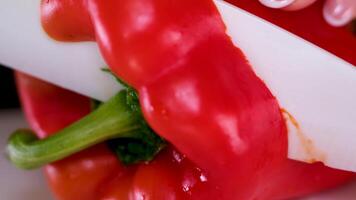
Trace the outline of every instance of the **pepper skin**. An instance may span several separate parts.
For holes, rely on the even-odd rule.
[[[94,30],[95,35],[82,36],[83,40],[95,38],[107,63],[115,73],[139,91],[142,108],[146,119],[155,131],[170,142],[198,166],[205,171],[209,181],[215,185],[208,190],[210,199],[269,199],[293,197],[337,185],[348,179],[354,174],[329,169],[319,164],[309,165],[287,160],[287,139],[285,123],[276,100],[265,85],[254,73],[240,50],[233,45],[230,39],[225,33],[225,27],[212,1],[204,0],[145,1],[135,0],[105,0],[76,1],[88,10],[77,12],[91,19],[90,23],[78,20],[78,24],[88,30]],[[42,1],[42,10],[49,6],[58,13],[64,12],[76,5],[73,1],[54,1]],[[52,29],[48,24],[55,24],[58,20],[65,23],[67,19],[51,18],[51,12],[42,12],[45,30],[50,34]],[[287,177],[293,177],[287,180],[293,183],[288,189],[280,192],[280,186],[286,183]],[[60,39],[59,35],[69,34],[68,29],[61,29],[54,37]],[[192,198],[196,198],[193,193]]]

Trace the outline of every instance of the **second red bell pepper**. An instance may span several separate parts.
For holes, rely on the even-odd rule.
[[[148,165],[144,164],[134,165],[127,167],[122,165],[106,144],[100,144],[61,160],[50,164],[45,167],[45,172],[49,183],[56,197],[61,200],[74,200],[81,199],[86,200],[109,199],[139,199],[144,195],[146,199],[163,200],[173,197],[176,199],[188,199],[192,190],[201,190],[202,185],[206,184],[206,180],[201,178],[204,176],[201,170],[194,165],[186,158],[171,147],[169,147],[165,150],[153,161]],[[16,75],[18,89],[26,116],[32,128],[40,138],[46,138],[57,131],[62,129],[90,112],[90,100],[82,96],[63,89],[18,72]]]

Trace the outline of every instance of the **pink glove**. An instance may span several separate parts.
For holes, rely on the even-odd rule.
[[[338,27],[346,24],[356,18],[356,0],[326,0],[323,11],[324,18],[330,25]],[[277,9],[281,9],[290,11],[299,10],[304,8],[312,4],[318,0],[259,0],[262,4],[268,7]]]

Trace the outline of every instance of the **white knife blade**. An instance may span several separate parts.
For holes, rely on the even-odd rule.
[[[228,33],[232,38],[235,44],[244,51],[259,77],[263,79],[280,103],[281,107],[290,113],[285,114],[288,126],[289,158],[307,162],[320,161],[331,167],[352,171],[356,172],[356,158],[354,154],[356,147],[356,68],[350,64],[306,41],[264,20],[222,1],[216,0],[216,4],[228,29]],[[39,0],[3,0],[0,4],[0,63],[4,64],[84,95],[101,100],[106,100],[120,88],[109,75],[101,72],[100,68],[105,67],[105,63],[99,55],[97,47],[94,43],[59,43],[48,38],[41,28],[39,18]]]
[[[102,100],[106,100],[116,92],[119,88],[117,83],[109,78],[109,75],[100,72],[100,68],[107,67],[100,55],[97,47],[94,42],[75,43],[64,43],[55,41],[49,38],[43,30],[40,23],[40,0],[0,0],[0,63],[24,72],[87,96]]]

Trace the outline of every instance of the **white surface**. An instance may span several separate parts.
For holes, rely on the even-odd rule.
[[[11,132],[19,128],[23,128],[27,126],[22,114],[19,110],[0,110],[0,152],[2,152],[0,158],[0,200],[20,200],[24,199],[29,200],[53,200],[45,181],[45,179],[40,170],[32,171],[26,171],[17,169],[9,163],[5,156],[4,152],[6,141]],[[356,196],[356,182],[343,187],[307,198],[299,199],[300,200],[353,200]]]
[[[349,64],[322,50],[274,26],[239,9],[233,7],[221,1],[216,1],[235,43],[245,52],[257,73],[267,84],[279,101],[282,107],[291,113],[298,122],[301,129],[297,131],[293,126],[289,126],[289,157],[303,161],[318,160],[337,168],[356,171],[356,158],[354,154],[356,150],[356,100],[356,69]],[[49,40],[41,30],[39,22],[38,0],[2,0],[0,4],[0,62],[37,76],[80,93],[102,100],[109,98],[118,88],[109,75],[100,72],[100,68],[105,65],[98,53],[96,45],[92,43],[71,44],[59,43]]]
[[[52,198],[48,188],[46,184],[41,170],[30,171],[26,171],[17,169],[6,159],[5,154],[5,146],[7,139],[11,132],[19,128],[23,128],[28,126],[24,119],[21,112],[18,110],[0,110],[0,177],[0,200],[51,200]]]

